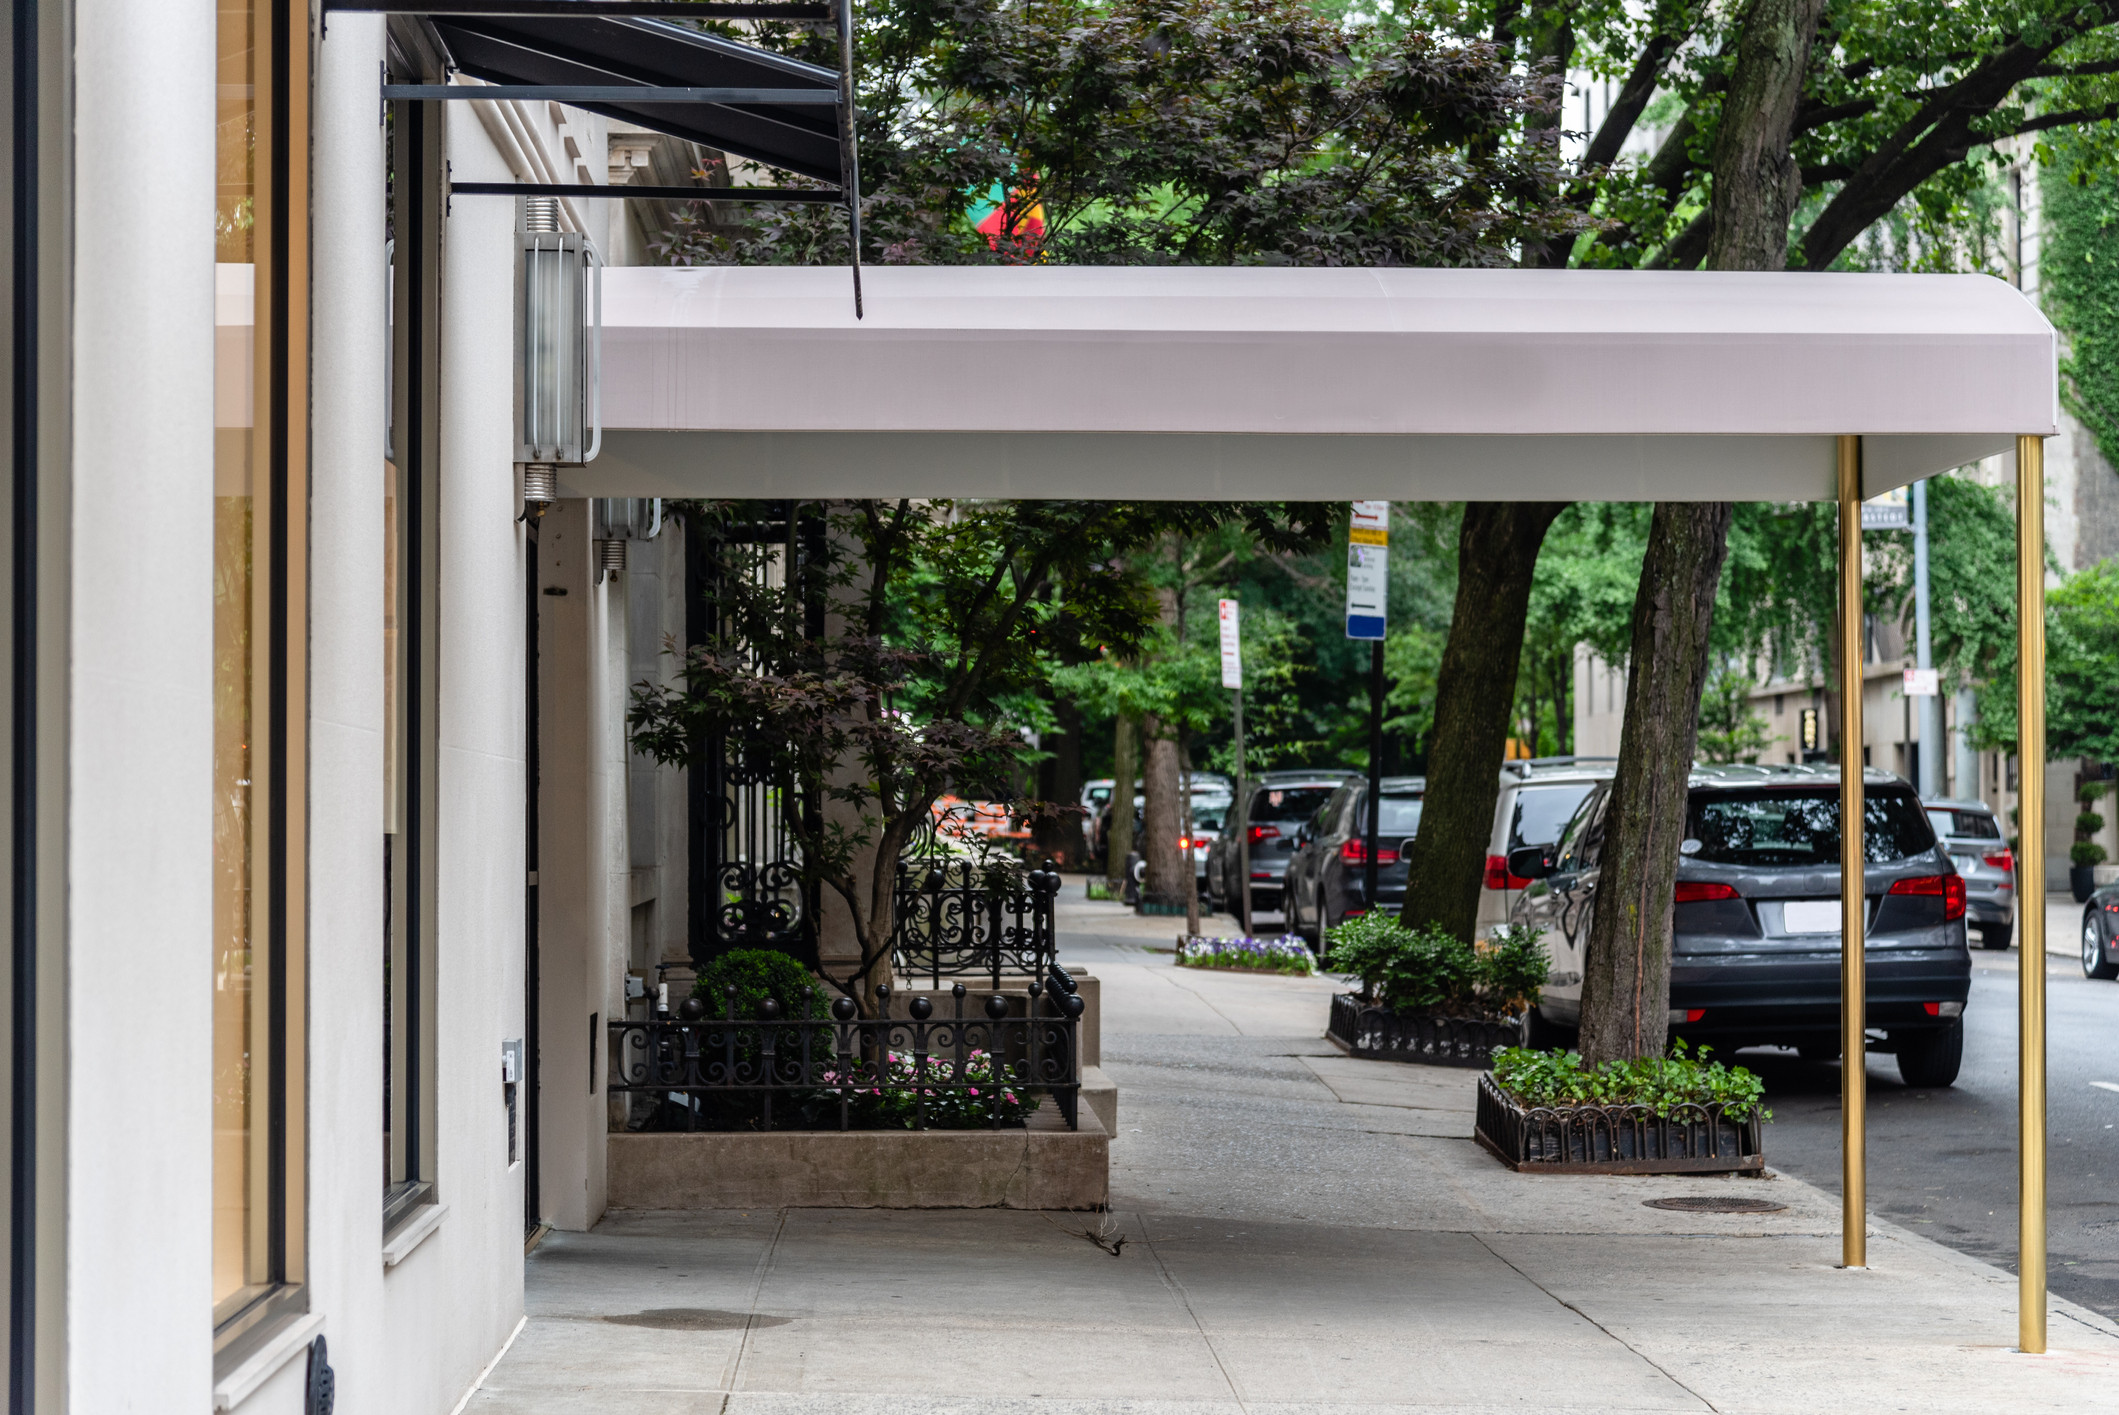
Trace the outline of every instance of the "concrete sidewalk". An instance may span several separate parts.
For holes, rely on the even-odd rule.
[[[1470,1142],[1472,1071],[1350,1061],[1320,1039],[1329,981],[1175,969],[1171,923],[1070,901],[1063,916],[1063,955],[1103,978],[1105,1066],[1123,1091],[1110,1216],[969,1210],[612,1215],[591,1234],[552,1234],[529,1259],[529,1322],[468,1409],[514,1415],[786,1412],[810,1415],[1271,1413],[1490,1410],[1807,1412],[1824,1410],[2029,1411],[2119,1408],[2119,1327],[2067,1303],[2054,1303],[2049,1356],[2015,1355],[2015,1284],[2011,1276],[1889,1225],[1872,1224],[1869,1271],[1838,1270],[1837,1202],[1797,1180],[1541,1178],[1510,1174]],[[1685,1215],[1642,1207],[1646,1198],[1719,1192],[1774,1199],[1787,1208],[1764,1216]]]

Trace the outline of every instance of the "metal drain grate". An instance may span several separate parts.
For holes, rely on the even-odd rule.
[[[1751,1214],[1783,1211],[1786,1205],[1768,1200],[1719,1196],[1679,1196],[1643,1201],[1646,1207],[1692,1213],[1734,1213]]]

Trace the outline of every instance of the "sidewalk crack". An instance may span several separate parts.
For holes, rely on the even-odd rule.
[[[1189,1292],[1164,1261],[1150,1230],[1147,1214],[1136,1213],[1135,1217],[1139,1224],[1142,1244],[1154,1259],[1163,1282],[1178,1298],[1205,1346],[1238,1409],[1248,1415],[1251,1408],[1242,1394],[1211,1337],[1207,1334],[1189,1297]]]
[[[751,1350],[763,1285],[773,1266],[779,1243],[787,1225],[788,1213],[784,1208],[779,1211],[773,1232],[754,1269],[750,1290],[745,1305],[746,1318],[741,1339],[722,1380],[723,1397],[720,1407],[721,1415],[726,1415],[734,1394],[739,1390],[740,1372]]]
[[[1656,1371],[1678,1388],[1699,1402],[1709,1412],[1718,1412],[1718,1407],[1699,1392],[1692,1388],[1668,1369],[1599,1321],[1581,1307],[1563,1298],[1491,1245],[1484,1234],[1474,1232],[1469,1235],[1493,1256],[1555,1302],[1577,1315]]]

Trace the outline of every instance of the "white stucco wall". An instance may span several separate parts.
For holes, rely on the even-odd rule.
[[[73,424],[74,477],[68,797],[69,909],[66,1407],[80,1415],[156,1415],[209,1408],[211,1384],[211,783],[215,18],[210,6],[83,0],[76,7],[76,171]]]

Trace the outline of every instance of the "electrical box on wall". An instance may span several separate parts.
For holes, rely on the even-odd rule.
[[[503,1094],[507,1125],[507,1158],[511,1165],[519,1160],[518,1120],[520,1088],[524,1073],[524,1043],[520,1038],[503,1043]]]

